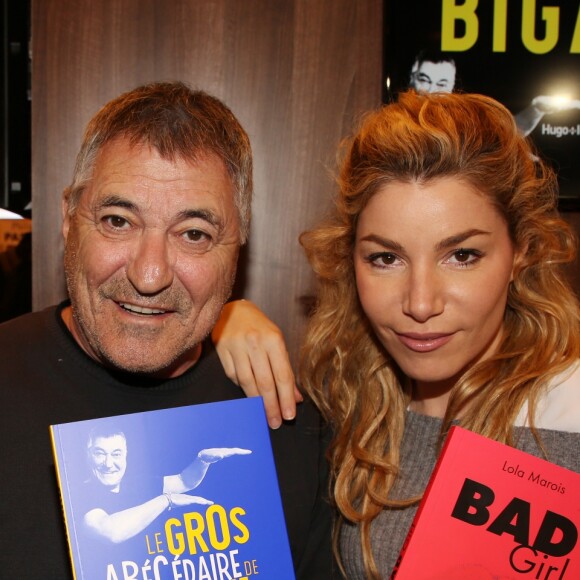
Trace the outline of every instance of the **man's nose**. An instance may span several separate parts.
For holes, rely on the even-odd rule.
[[[155,294],[171,286],[173,281],[175,260],[172,255],[165,232],[151,231],[143,233],[135,243],[135,248],[127,268],[127,277],[137,291],[141,294]]]

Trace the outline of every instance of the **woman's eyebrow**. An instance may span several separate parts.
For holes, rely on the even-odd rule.
[[[489,235],[492,233],[484,230],[476,229],[471,229],[455,234],[444,239],[437,243],[436,250],[442,250],[451,247],[455,246],[462,243],[466,240],[472,237],[480,235]]]
[[[383,237],[376,234],[370,234],[360,239],[360,241],[364,241],[373,242],[386,248],[396,251],[403,251],[403,246],[397,242]]]
[[[469,238],[480,235],[490,235],[491,232],[474,228],[453,235],[446,238],[437,243],[435,249],[439,251],[462,243]],[[370,234],[364,237],[359,241],[364,241],[373,242],[379,245],[394,251],[403,251],[404,247],[399,243],[392,240],[376,234]]]

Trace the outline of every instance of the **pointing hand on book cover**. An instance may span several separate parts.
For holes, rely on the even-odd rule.
[[[246,455],[251,453],[251,450],[238,448],[211,448],[200,451],[194,461],[188,466],[177,476],[166,476],[164,479],[164,487],[171,487],[171,493],[182,493],[193,489],[199,485],[205,476],[210,465],[229,457],[236,455]]]
[[[199,452],[198,456],[203,462],[211,464],[234,455],[246,455],[251,453],[251,450],[239,448],[211,448],[209,449],[205,449]]]

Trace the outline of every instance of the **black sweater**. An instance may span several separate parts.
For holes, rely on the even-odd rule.
[[[63,305],[21,317],[0,325],[0,443],[2,447],[0,466],[0,578],[56,580],[72,578],[49,435],[49,425],[93,418],[244,397],[241,390],[227,379],[211,344],[205,342],[202,357],[194,367],[178,378],[152,382],[130,376],[116,375],[87,356],[68,332],[60,317]],[[297,577],[307,580],[331,578],[330,509],[322,497],[325,491],[326,471],[320,419],[312,405],[301,405],[297,420],[274,431],[270,431]]]

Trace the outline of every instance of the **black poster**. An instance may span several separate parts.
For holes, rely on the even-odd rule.
[[[521,131],[532,139],[542,155],[558,172],[560,184],[560,208],[580,210],[580,0],[405,0],[385,0],[384,96],[387,101],[394,98],[399,91],[411,86],[421,91],[448,91],[457,90],[486,94],[500,101],[512,112]]]

